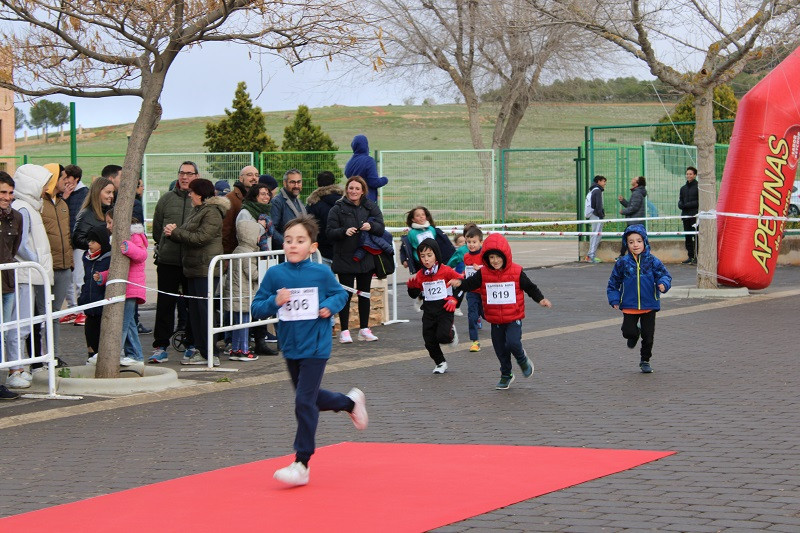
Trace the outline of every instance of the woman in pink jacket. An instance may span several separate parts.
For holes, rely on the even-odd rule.
[[[143,355],[135,319],[136,304],[143,304],[146,300],[146,281],[145,264],[147,257],[148,242],[143,224],[134,221],[131,227],[131,235],[129,239],[121,243],[120,249],[123,254],[129,258],[130,262],[128,278],[129,282],[126,287],[126,295],[123,324],[124,357],[120,361],[121,366],[129,366],[136,363],[144,363]],[[100,273],[99,283],[105,284],[108,276],[108,271]]]

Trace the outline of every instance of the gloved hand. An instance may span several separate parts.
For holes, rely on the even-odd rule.
[[[448,296],[445,300],[444,306],[444,310],[451,313],[455,311],[457,303],[457,299],[456,298],[452,296]]]

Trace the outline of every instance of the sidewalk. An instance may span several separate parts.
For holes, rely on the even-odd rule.
[[[411,322],[374,328],[380,342],[336,345],[325,380],[326,388],[345,391],[355,384],[366,391],[371,425],[365,433],[356,433],[346,416],[323,413],[318,432],[318,447],[348,441],[466,443],[672,450],[677,454],[637,468],[506,507],[438,530],[443,531],[584,531],[657,530],[688,531],[750,530],[797,531],[799,527],[800,400],[796,392],[800,371],[795,363],[800,267],[780,267],[772,286],[750,297],[731,300],[667,299],[657,321],[652,375],[638,373],[638,353],[627,349],[619,331],[621,317],[604,300],[610,265],[553,261],[526,272],[555,306],[547,311],[528,300],[522,340],[537,369],[530,380],[519,375],[509,391],[493,390],[499,374],[487,329],[481,330],[482,352],[468,353],[466,317],[456,318],[462,345],[446,350],[450,370],[443,376],[432,376],[433,364],[422,346],[419,318],[401,291],[399,315]],[[27,400],[0,404],[0,434],[5,452],[18,451],[21,459],[1,462],[0,517],[185,475],[290,453],[294,430],[293,395],[280,357],[263,357],[252,363],[222,361],[241,370],[232,374],[191,373],[187,378],[204,384],[153,395],[115,399],[90,398],[78,403]],[[536,243],[514,249],[515,258],[527,266],[531,260],[577,252]],[[61,332],[68,362],[82,363],[82,329],[67,325]],[[695,270],[685,265],[668,265],[677,286],[694,284]],[[201,498],[214,498],[211,487],[208,494],[176,497],[175,505],[196,505]],[[143,323],[152,325],[153,310],[145,310]],[[231,383],[216,383],[224,375]],[[179,367],[173,354],[170,366]],[[142,336],[144,347],[152,337]]]

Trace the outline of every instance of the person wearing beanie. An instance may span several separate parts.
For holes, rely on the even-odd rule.
[[[97,283],[94,278],[96,274],[106,271],[110,268],[111,254],[110,240],[107,229],[103,226],[97,226],[90,228],[87,234],[88,249],[82,258],[84,270],[84,281],[78,299],[78,306],[103,300],[105,296],[105,284]],[[88,354],[87,359],[87,364],[96,363],[100,337],[101,320],[103,307],[95,307],[84,311],[86,317],[84,325],[84,332]]]
[[[216,196],[225,196],[232,191],[229,183],[225,180],[219,180],[214,184]]]
[[[270,195],[274,197],[279,186],[278,182],[272,175],[268,174],[263,174],[259,176],[259,183],[266,185],[270,191]]]
[[[317,188],[308,196],[306,204],[307,213],[313,216],[322,230],[318,238],[318,249],[323,258],[323,261],[330,265],[333,258],[333,244],[327,237],[325,230],[327,228],[329,212],[336,202],[343,197],[344,191],[342,187],[335,184],[335,177],[333,173],[329,171],[322,171],[317,176]]]

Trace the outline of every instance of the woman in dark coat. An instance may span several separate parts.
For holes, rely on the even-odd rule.
[[[360,246],[359,232],[365,231],[375,236],[382,236],[385,229],[382,214],[376,203],[368,199],[366,182],[360,176],[353,176],[346,181],[345,196],[336,202],[329,212],[326,236],[333,245],[332,271],[338,275],[339,282],[346,287],[355,287],[362,292],[369,292],[374,268],[374,260],[372,254],[366,254],[358,261],[356,252]],[[360,327],[358,340],[371,341],[378,340],[369,327],[370,300],[365,297],[359,297],[358,303]],[[349,330],[349,304],[352,293],[348,292],[348,302],[339,314],[341,326],[340,343],[351,343],[352,339]]]
[[[97,227],[106,228],[105,213],[112,207],[115,189],[113,183],[107,178],[99,177],[92,182],[91,187],[76,218],[71,237],[73,248],[84,251],[88,250],[88,235],[91,229]]]
[[[222,239],[222,221],[231,204],[226,197],[215,195],[215,188],[211,181],[199,177],[189,183],[189,197],[194,207],[188,219],[179,228],[175,223],[164,226],[164,235],[171,240],[181,244],[183,252],[183,271],[188,283],[187,295],[203,297],[187,299],[188,314],[197,348],[200,352],[184,358],[180,364],[207,364],[208,351],[207,347],[208,333],[207,315],[208,269],[212,259],[216,256],[223,254]],[[213,274],[216,287],[219,274],[219,264]]]

